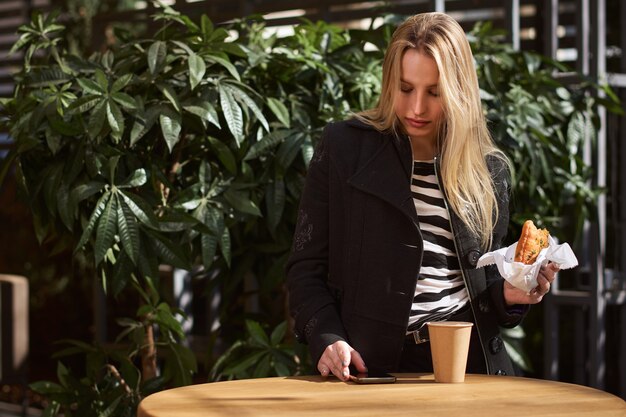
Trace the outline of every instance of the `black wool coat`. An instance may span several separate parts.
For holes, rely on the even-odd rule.
[[[403,348],[410,310],[423,253],[423,244],[418,219],[410,189],[412,155],[409,140],[380,132],[355,119],[328,125],[311,161],[300,206],[291,255],[287,265],[287,283],[289,294],[290,312],[294,320],[294,332],[299,341],[308,343],[314,366],[318,362],[325,348],[338,340],[345,340],[361,354],[369,370],[392,372],[397,370]],[[512,327],[521,322],[526,309],[512,313],[505,306],[502,290],[504,280],[493,267],[476,269],[475,264],[482,253],[477,238],[471,235],[455,213],[449,210],[457,252],[470,298],[470,303],[482,348],[475,351],[482,352],[488,374],[514,374],[513,369],[499,332],[499,326]],[[508,218],[507,170],[493,159],[488,161],[499,199],[499,216],[494,232],[492,249],[499,247],[506,233]]]

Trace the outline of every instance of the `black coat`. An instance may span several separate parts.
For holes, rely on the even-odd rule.
[[[410,186],[412,155],[409,140],[382,133],[355,119],[328,125],[311,161],[301,202],[291,255],[287,267],[290,310],[297,339],[308,344],[315,366],[327,345],[343,339],[360,353],[369,369],[391,372],[397,370],[404,343],[408,320],[423,253],[423,243]],[[481,254],[480,245],[454,213],[449,210],[458,255],[471,302],[471,306],[480,339],[488,373],[513,375],[513,369],[499,334],[499,326],[513,327],[521,321],[523,313],[512,314],[506,309],[502,291],[503,280],[495,268],[474,268]],[[489,161],[499,200],[499,218],[494,231],[492,249],[499,247],[506,233],[508,218],[508,193],[506,169]]]

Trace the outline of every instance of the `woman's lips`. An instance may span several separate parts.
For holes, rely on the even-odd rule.
[[[415,128],[420,128],[424,127],[428,124],[430,123],[430,122],[426,120],[418,119],[407,118],[405,119],[409,125]]]

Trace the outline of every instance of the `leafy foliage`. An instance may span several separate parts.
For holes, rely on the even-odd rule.
[[[533,52],[513,50],[511,46],[500,41],[500,33],[492,29],[490,24],[478,24],[469,36],[475,53],[483,100],[487,107],[487,115],[494,138],[513,162],[512,185],[514,205],[512,209],[514,236],[518,235],[519,226],[528,218],[551,229],[554,235],[565,241],[574,242],[580,236],[584,220],[594,218],[596,201],[602,190],[593,185],[591,168],[583,161],[583,149],[587,144],[594,143],[599,125],[596,109],[600,104],[614,112],[621,113],[618,100],[608,87],[601,87],[588,80],[582,79],[574,85],[567,85],[556,76],[560,72],[572,72],[557,62]],[[600,87],[608,93],[608,99],[599,99],[593,96]]]
[[[246,327],[247,339],[235,341],[214,365],[209,377],[211,380],[228,379],[238,379],[273,376],[290,376],[302,372],[301,361],[294,361],[294,358],[302,358],[307,354],[302,351],[302,345],[283,344],[287,328],[287,322],[283,321],[268,334],[265,331],[259,323],[251,320],[246,320]]]
[[[232,347],[219,358],[209,357],[211,379],[293,374],[311,369],[305,354],[286,333],[283,281],[304,175],[323,125],[375,104],[380,88],[382,54],[397,19],[389,16],[377,30],[347,30],[321,22],[302,21],[288,37],[266,36],[264,22],[255,16],[218,28],[205,16],[197,23],[167,7],[153,18],[163,25],[154,36],[142,39],[118,29],[116,45],[86,58],[69,54],[62,41],[62,27],[52,18],[34,14],[32,23],[24,28],[14,50],[26,50],[24,67],[17,77],[14,97],[2,100],[2,117],[15,143],[0,172],[3,176],[12,164],[32,211],[39,241],[55,241],[78,254],[89,256],[106,292],[114,297],[131,290],[141,301],[134,318],[118,319],[122,329],[115,350],[74,341],[60,355],[83,355],[88,377],[80,378],[60,362],[57,383],[41,382],[33,387],[53,400],[47,412],[71,414],[76,407],[91,415],[132,415],[140,398],[157,389],[190,383],[197,370],[196,358],[186,346],[179,315],[159,292],[159,264],[189,270],[201,265],[197,276],[208,290],[220,292],[219,320],[222,326],[213,337]],[[534,217],[540,224],[559,225],[563,230],[591,213],[598,190],[589,185],[590,170],[581,159],[582,148],[599,123],[593,116],[598,105],[616,108],[612,100],[600,102],[593,98],[594,85],[586,82],[571,90],[552,76],[561,66],[533,53],[513,51],[484,24],[471,32],[487,114],[495,137],[514,163],[515,222]],[[139,368],[152,328],[158,328],[155,346],[159,347],[161,375],[150,379]],[[252,310],[245,306],[253,298],[259,307]],[[35,50],[48,52],[36,60]]]

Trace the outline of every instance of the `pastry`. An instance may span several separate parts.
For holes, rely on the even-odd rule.
[[[523,226],[520,238],[517,244],[514,261],[526,264],[533,264],[542,249],[548,247],[549,243],[549,232],[545,229],[538,229],[534,224],[532,220],[526,220]]]

